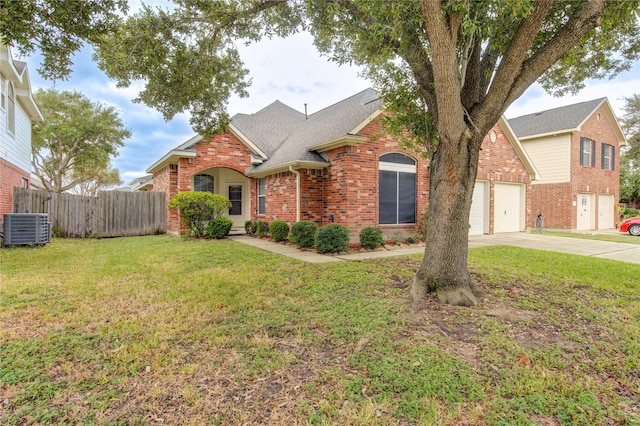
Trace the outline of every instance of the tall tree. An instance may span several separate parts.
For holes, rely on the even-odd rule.
[[[121,17],[127,10],[127,0],[0,0],[0,39],[2,43],[17,48],[21,55],[28,55],[38,48],[43,56],[43,62],[38,70],[43,77],[55,80],[65,78],[69,75],[72,63],[72,55],[82,47],[84,42],[96,43],[102,35],[111,32]]]
[[[82,183],[93,181],[102,173],[109,172],[111,159],[118,154],[117,150],[130,135],[119,118],[117,112],[114,108],[91,102],[88,98],[76,92],[60,91],[52,89],[45,90],[39,89],[34,96],[45,118],[44,122],[34,123],[32,138],[32,170],[41,182],[43,189],[58,193],[70,190]]]
[[[85,171],[84,176],[87,180],[82,181],[73,188],[68,191],[72,193],[83,196],[96,196],[99,191],[107,189],[110,187],[122,184],[122,181],[118,170],[109,165],[105,168],[99,168]]]
[[[555,94],[578,91],[589,77],[607,77],[627,68],[640,54],[639,1],[474,0],[416,0],[394,1],[366,0],[238,0],[218,1],[180,0],[172,11],[145,8],[129,19],[99,50],[100,66],[123,87],[138,79],[147,82],[137,100],[158,109],[167,118],[188,109],[194,129],[203,134],[222,129],[229,121],[224,107],[230,94],[246,95],[247,80],[235,43],[250,42],[275,35],[283,36],[305,29],[313,34],[317,49],[338,63],[359,63],[374,80],[387,109],[395,113],[390,130],[409,129],[412,141],[431,155],[429,213],[424,260],[411,286],[415,310],[420,308],[428,292],[436,292],[441,301],[459,305],[475,305],[477,292],[467,268],[468,221],[481,141],[511,103],[536,81]]]
[[[640,200],[640,94],[635,94],[630,97],[625,97],[625,114],[621,119],[622,126],[625,131],[629,145],[622,153],[620,172],[621,186],[620,192],[621,199],[630,203],[635,207],[638,200]]]

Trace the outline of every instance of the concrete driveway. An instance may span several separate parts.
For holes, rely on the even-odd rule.
[[[640,245],[575,238],[552,236],[535,233],[508,233],[502,234],[475,236],[469,238],[469,248],[496,245],[504,245],[559,252],[581,255],[640,264]],[[626,235],[630,238],[639,238]]]

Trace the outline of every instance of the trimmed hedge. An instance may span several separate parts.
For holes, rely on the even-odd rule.
[[[314,222],[308,221],[300,221],[292,225],[289,240],[295,244],[300,248],[309,248],[313,246],[315,242],[315,234],[318,227]]]
[[[362,229],[359,234],[359,240],[362,247],[369,249],[374,249],[384,244],[383,231],[379,228],[370,226]]]
[[[274,220],[269,226],[269,232],[275,242],[278,242],[286,240],[289,234],[290,229],[287,223],[281,220]]]
[[[183,223],[190,229],[192,237],[199,238],[204,236],[207,224],[207,222],[213,218],[224,217],[227,213],[232,204],[227,197],[219,194],[213,194],[206,192],[187,191],[178,194],[173,197],[168,204],[168,208],[174,210],[180,210]]]
[[[224,238],[228,234],[231,229],[233,224],[232,220],[225,217],[219,217],[209,221],[205,231],[205,237],[208,239],[219,239]]]
[[[319,253],[335,253],[347,251],[349,247],[350,236],[349,235],[349,230],[346,226],[339,224],[328,224],[317,229],[315,236],[315,246]]]
[[[261,238],[267,236],[269,232],[269,224],[267,221],[259,220],[261,221],[257,221],[256,232],[257,236]]]

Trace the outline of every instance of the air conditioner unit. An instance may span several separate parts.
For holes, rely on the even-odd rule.
[[[18,245],[45,244],[50,242],[50,234],[49,223],[47,214],[33,213],[15,213],[4,215],[4,228],[3,245]]]

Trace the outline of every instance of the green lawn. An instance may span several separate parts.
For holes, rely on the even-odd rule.
[[[431,299],[428,309],[414,316],[409,310],[409,296],[401,286],[419,266],[420,256],[315,265],[299,262],[229,241],[188,241],[164,236],[98,240],[55,240],[45,247],[0,249],[0,425],[44,424],[354,424],[488,424],[493,425],[532,424],[640,424],[640,266],[592,258],[507,247],[472,249],[469,262],[474,278],[490,296],[474,309],[444,306]]]
[[[543,234],[546,235],[566,237],[570,238],[587,239],[614,242],[619,242],[631,244],[640,244],[640,237],[632,236],[627,233],[597,233],[599,232],[590,233],[587,231],[582,232],[580,231],[544,231]],[[532,231],[530,232],[534,233],[537,231]]]

